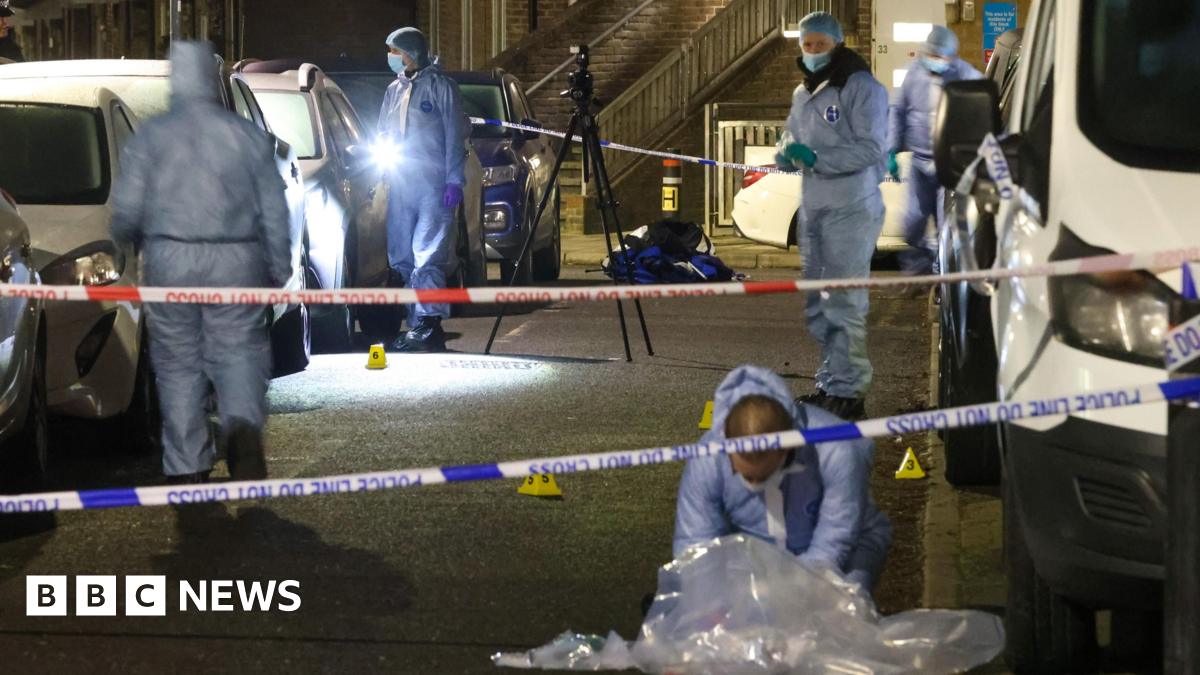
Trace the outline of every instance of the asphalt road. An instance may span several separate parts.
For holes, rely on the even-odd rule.
[[[365,494],[5,518],[0,524],[0,656],[5,672],[162,672],[168,669],[209,672],[285,671],[496,672],[487,657],[493,652],[541,645],[565,629],[636,636],[640,598],[654,588],[656,567],[668,560],[679,465],[557,477],[566,498],[550,502],[516,494],[516,481],[494,481]],[[629,304],[634,362],[625,363],[613,304],[522,307],[504,321],[493,357],[480,356],[492,321],[487,307],[448,322],[453,354],[392,357],[384,371],[366,371],[366,353],[316,356],[307,371],[277,380],[271,385],[268,458],[273,477],[302,477],[652,446],[695,440],[703,405],[728,369],[749,361],[773,368],[788,378],[797,394],[809,391],[818,355],[803,326],[800,295],[648,302],[643,305],[656,356],[648,357]],[[873,417],[927,405],[929,334],[925,301],[890,289],[872,294],[871,343],[877,378],[867,409]],[[34,574],[166,575],[171,585],[167,617],[25,617],[25,576]],[[904,450],[924,437],[880,440],[873,491],[896,526],[896,544],[876,597],[885,613],[916,607],[921,596],[920,522],[927,488],[919,482],[892,479]],[[67,488],[157,484],[158,458],[129,455],[112,434],[71,422],[55,422],[54,442]],[[203,579],[299,580],[302,607],[296,612],[179,613],[174,583]],[[564,283],[601,283],[599,276],[571,268]],[[784,278],[788,273],[764,271],[757,278]]]

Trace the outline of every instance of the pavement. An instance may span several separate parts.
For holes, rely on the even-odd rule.
[[[491,673],[490,654],[539,646],[565,630],[636,635],[641,597],[654,588],[657,567],[669,560],[678,464],[624,471],[557,476],[566,499],[549,502],[517,495],[517,481],[493,481],[364,494],[331,494],[291,499],[21,516],[0,519],[0,649],[8,672],[338,672]],[[695,440],[705,401],[728,370],[744,362],[759,363],[779,371],[798,394],[810,391],[818,354],[803,327],[801,295],[773,295],[750,298],[699,298],[641,303],[656,355],[647,357],[633,304],[624,304],[634,361],[625,362],[616,309],[609,303],[510,306],[492,356],[482,355],[495,310],[480,306],[447,323],[452,354],[393,356],[384,371],[366,371],[366,344],[354,353],[316,356],[306,371],[275,380],[269,393],[268,458],[272,475],[302,480],[331,474],[482,462],[671,444]],[[298,580],[303,604],[296,612],[180,612],[172,589],[167,617],[25,617],[26,575],[163,575],[169,580]],[[926,436],[878,438],[871,491],[894,525],[895,543],[875,597],[885,614],[922,606],[927,578],[922,572],[930,481],[898,481],[892,477],[908,446],[928,457]],[[929,361],[929,322],[923,302],[896,288],[873,292],[869,334],[876,375],[867,413],[877,416],[928,406]],[[115,428],[55,419],[51,438],[64,489],[158,484],[158,458],[129,453]],[[607,284],[606,277],[571,267],[561,285]],[[763,269],[761,278],[787,278],[793,272]]]
[[[717,234],[712,239],[716,254],[726,265],[739,272],[756,269],[800,270],[799,252],[795,246],[785,249],[758,243],[730,234]],[[607,253],[603,235],[594,234],[562,233],[562,247],[565,264],[598,268]]]

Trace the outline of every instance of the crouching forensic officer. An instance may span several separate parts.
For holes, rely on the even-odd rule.
[[[398,151],[398,161],[388,173],[389,200],[387,229],[389,264],[410,289],[445,289],[447,272],[456,264],[457,230],[453,216],[463,200],[464,168],[469,125],[463,113],[458,87],[430,57],[424,35],[416,28],[402,28],[387,36],[388,63],[398,77],[387,89],[380,116],[380,130]],[[399,352],[440,352],[445,350],[445,333],[440,322],[451,315],[448,303],[418,303],[407,307],[408,332],[400,335],[391,346]]]
[[[868,488],[875,446],[869,439],[824,442],[795,449],[704,457],[687,461],[679,489],[673,550],[677,558],[687,547],[730,534],[743,533],[775,544],[811,564],[832,568],[870,594],[883,568],[892,535],[890,520],[878,510]],[[714,394],[713,426],[701,442],[746,436],[837,425],[844,422],[821,408],[794,404],[786,382],[769,370],[754,366],[740,366],[726,377]]]

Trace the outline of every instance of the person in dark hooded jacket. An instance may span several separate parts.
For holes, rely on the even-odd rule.
[[[210,44],[178,42],[171,47],[171,99],[169,112],[142,125],[122,154],[119,176],[114,189],[113,238],[139,246],[143,256],[143,283],[148,286],[195,287],[282,287],[292,274],[288,207],[270,139],[251,123],[228,111],[221,102],[219,73]],[[222,431],[227,440],[229,473],[236,480],[260,479],[267,474],[262,446],[266,391],[272,366],[266,309],[259,305],[146,304],[151,359],[156,375],[163,420],[163,467],[170,483],[206,482],[216,456],[205,407],[211,390],[215,389]]]
[[[12,26],[9,22],[14,13],[8,6],[7,0],[3,0],[0,4],[0,59],[7,59],[12,61],[21,62],[25,60],[23,53],[12,32]]]

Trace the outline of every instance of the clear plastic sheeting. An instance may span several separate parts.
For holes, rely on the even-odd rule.
[[[635,668],[651,673],[712,674],[757,673],[843,673],[868,674],[961,672],[993,660],[1004,648],[1004,632],[999,617],[979,611],[915,610],[881,618],[868,596],[833,570],[814,568],[766,542],[741,534],[693,547],[659,571],[658,593],[636,641],[628,643],[612,632],[606,637],[564,633],[548,645],[520,654],[496,654],[492,660],[499,666],[590,671]]]

